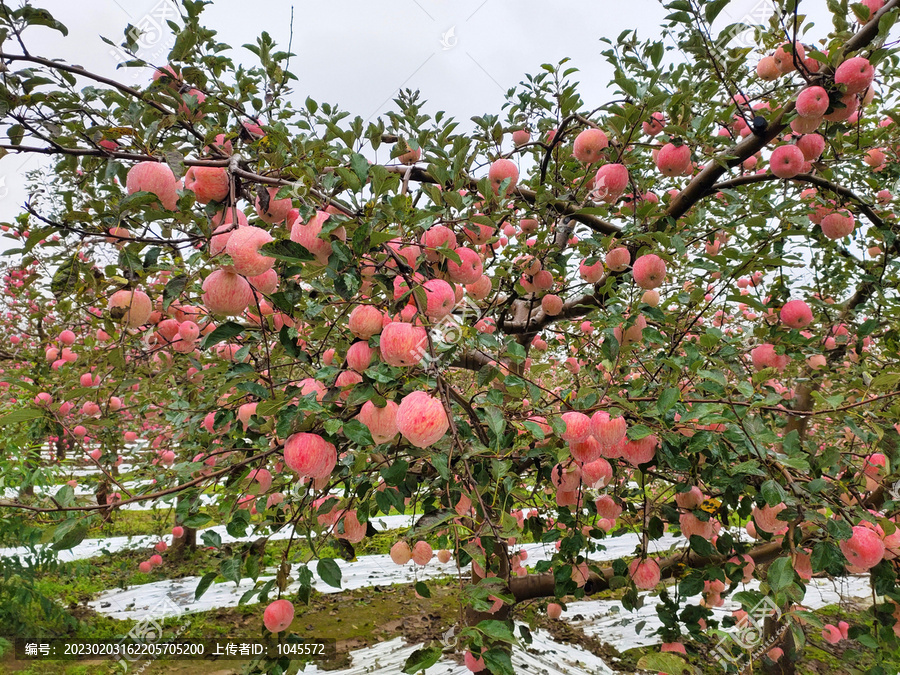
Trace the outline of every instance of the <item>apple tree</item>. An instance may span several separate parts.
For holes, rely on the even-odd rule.
[[[102,470],[104,493],[89,501],[69,490],[24,492],[0,504],[6,514],[31,512],[58,541],[129,502],[174,500],[178,530],[224,521],[235,536],[291,528],[315,550],[324,535],[338,539],[349,560],[379,514],[414,513],[415,523],[390,549],[398,565],[453,561],[464,584],[466,664],[475,672],[511,673],[510,643],[530,638],[513,623],[523,604],[553,600],[546,611],[559,617],[562,601],[619,588],[626,611],[657,593],[664,656],[647,667],[679,669],[680,653],[718,659],[735,673],[752,659],[770,672],[791,672],[804,653],[804,625],[878,652],[885,664],[897,663],[900,608],[897,583],[898,341],[897,132],[894,28],[900,1],[829,2],[830,28],[811,23],[797,1],[779,2],[768,24],[720,26],[729,1],[672,0],[662,41],[624,33],[604,51],[615,73],[603,105],[588,106],[571,63],[548,64],[509,90],[504,107],[464,123],[427,109],[418,92],[400,91],[392,111],[373,122],[305,95],[284,51],[266,34],[236,53],[201,22],[204,2],[185,0],[167,64],[142,61],[130,26],[121,47],[148,76],[139,88],[28,50],[32,33],[67,30],[46,12],[26,4],[0,16],[2,152],[43,154],[47,169],[16,221],[2,225],[9,243],[4,322],[13,336],[3,347],[2,437],[30,442],[31,451],[5,457],[11,483],[25,486],[45,463],[44,441],[56,441],[55,462],[83,449]],[[216,575],[259,580],[247,601],[264,602],[264,628],[289,637],[295,604],[308,600],[313,572],[339,586],[341,570],[332,559],[304,560],[286,550],[275,580],[260,580],[259,549],[247,546],[205,577],[200,593]],[[826,626],[802,604],[813,575],[867,574],[878,601],[858,626]],[[750,654],[720,635],[760,609],[763,651]],[[133,460],[147,487],[118,490],[114,468],[121,450],[139,440]],[[638,543],[631,556],[601,563],[605,541],[630,533]],[[522,554],[522,542],[544,542],[553,554],[533,564]],[[409,672],[438,660],[436,644],[415,652]],[[713,612],[728,596],[745,608],[723,622]],[[668,532],[680,543],[665,555],[651,544]],[[260,664],[260,672],[278,672],[288,664]]]

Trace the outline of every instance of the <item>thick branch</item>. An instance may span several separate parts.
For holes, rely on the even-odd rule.
[[[598,307],[602,307],[609,294],[600,290],[601,286],[605,285],[606,277],[594,286],[594,291],[568,301],[564,304],[561,312],[556,315],[547,314],[540,306],[525,321],[513,321],[504,323],[504,332],[508,334],[531,333],[537,334],[545,327],[553,322],[581,317]]]
[[[577,221],[602,234],[617,234],[621,229],[614,224],[596,216],[579,213],[579,207],[573,203],[562,200],[554,200],[544,204],[559,215],[568,216]],[[409,170],[409,179],[421,183],[439,184],[441,183],[426,170],[418,166],[411,167],[387,165],[383,167],[387,171],[406,175]],[[513,193],[532,205],[537,202],[537,193],[526,188],[516,187]],[[468,177],[467,189],[477,191],[477,180]]]
[[[174,115],[173,111],[145,96],[145,94],[133,88],[116,81],[88,71],[80,66],[73,66],[40,57],[25,55],[16,55],[0,52],[0,59],[11,61],[22,61],[34,63],[58,70],[82,76],[101,83],[106,84],[143,102],[165,115]],[[203,135],[188,125],[182,123],[183,127],[199,140],[203,140]]]
[[[274,448],[235,463],[221,470],[201,476],[176,486],[152,493],[133,497],[110,504],[102,504],[73,507],[58,507],[54,508],[40,507],[5,501],[0,502],[0,508],[7,508],[20,509],[42,513],[75,512],[86,512],[114,508],[118,508],[127,504],[155,499],[167,495],[181,492],[190,487],[221,476],[231,472],[235,469],[266,457],[280,450],[282,448]]]
[[[517,602],[535,598],[555,596],[555,579],[553,573],[543,573],[510,578],[509,583],[510,590]],[[661,580],[673,577],[683,564],[693,568],[711,565],[721,565],[729,557],[721,555],[705,557],[692,552],[686,554],[682,552],[657,560],[661,573]],[[767,562],[775,558],[782,550],[782,543],[778,541],[758,545],[746,553],[758,564]],[[589,595],[608,589],[610,581],[614,575],[613,567],[602,568],[601,574],[591,573],[584,591]]]
[[[854,202],[858,206],[860,211],[865,214],[874,225],[884,229],[885,225],[881,218],[867,202],[850,189],[836,184],[821,177],[809,174],[799,174],[787,180],[815,185]],[[718,183],[712,186],[706,195],[713,194],[718,191],[756,183],[784,180],[772,174],[754,174],[739,177]]]
[[[788,124],[784,120],[794,109],[794,101],[786,105],[759,135],[750,135],[734,146],[716,155],[672,201],[664,213],[664,218],[678,219],[709,192],[719,178],[730,168],[738,165],[758,152],[774,139],[783,133]]]
[[[680,218],[711,189],[720,176],[724,174],[728,168],[736,166],[760,150],[785,131],[788,126],[786,119],[793,111],[795,104],[791,100],[777,115],[760,134],[749,136],[734,146],[720,153],[701,170],[691,181],[673,200],[667,209],[661,222],[666,218]],[[900,5],[900,0],[889,0],[859,32],[846,42],[842,50],[845,55],[864,48],[878,35],[879,18]]]
[[[486,365],[496,365],[496,362],[484,353],[479,351],[466,351],[458,356],[450,365],[450,367],[470,370],[473,371],[478,371]]]

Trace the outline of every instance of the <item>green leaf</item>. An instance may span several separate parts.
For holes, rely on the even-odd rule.
[[[870,387],[874,389],[893,388],[900,380],[900,373],[881,373],[872,380]]]
[[[219,326],[204,338],[201,344],[201,348],[205,350],[223,341],[226,341],[240,334],[244,329],[244,325],[229,321]]]
[[[82,522],[73,518],[57,528],[57,532],[54,535],[55,540],[51,547],[53,550],[68,550],[81,543],[87,534],[89,528]],[[65,527],[68,523],[73,523],[73,525]]]
[[[506,423],[502,413],[499,409],[493,406],[487,406],[486,409],[488,427],[493,433],[498,444],[505,428]]]
[[[415,590],[417,594],[425,598],[432,598],[431,593],[427,585],[424,582],[420,581],[415,583]]]
[[[181,524],[186,527],[196,529],[202,527],[211,521],[210,515],[202,514],[195,514],[185,519]]]
[[[510,652],[498,648],[494,648],[483,653],[482,657],[487,667],[493,675],[516,675],[512,665]]]
[[[644,425],[636,425],[628,428],[627,437],[630,440],[640,440],[651,435],[654,432],[650,428]]]
[[[679,675],[685,672],[690,672],[690,668],[687,662],[680,656],[674,653],[659,653],[647,654],[641,657],[636,665],[638,669],[644,671],[656,671],[669,673],[672,675]]]
[[[407,462],[401,459],[397,459],[389,466],[381,469],[381,474],[386,484],[390,486],[399,486],[405,479],[409,465]]]
[[[37,8],[26,5],[18,11],[20,18],[24,20],[26,24],[33,25],[40,25],[48,27],[58,31],[64,36],[68,36],[68,30],[66,26],[58,21],[45,9]]]
[[[269,391],[264,387],[258,383],[254,382],[242,382],[236,386],[236,389],[249,393],[264,401],[270,397]]]
[[[223,578],[230,581],[234,581],[238,585],[241,578],[241,568],[242,560],[238,555],[234,557],[225,559],[220,564],[220,572]]]
[[[215,572],[209,572],[202,577],[195,591],[195,600],[198,600],[208,589],[214,580],[219,575]]]
[[[365,184],[368,175],[369,167],[368,160],[362,155],[358,153],[351,154],[350,163],[351,167],[358,177],[361,184]]]
[[[300,244],[289,240],[277,240],[263,245],[260,249],[261,253],[279,260],[295,264],[301,263],[307,261],[315,260],[315,256]]]
[[[692,535],[690,538],[690,548],[695,551],[698,555],[705,556],[712,556],[715,552],[708,540],[698,535]]]
[[[544,431],[542,429],[537,423],[529,421],[523,422],[523,426],[532,433],[536,440],[543,440],[545,437]]]
[[[859,643],[871,649],[878,649],[880,646],[878,642],[870,635],[865,633],[860,635],[855,638]]]
[[[826,528],[829,534],[836,539],[841,540],[846,540],[851,538],[852,534],[852,530],[849,524],[843,520],[829,519],[826,524]]]
[[[325,558],[318,561],[316,570],[321,579],[330,586],[337,588],[341,588],[342,571],[336,562],[330,558]]]
[[[714,0],[705,5],[704,11],[707,23],[712,24],[721,11],[727,6],[730,0]]]
[[[679,390],[676,388],[668,388],[662,392],[657,402],[657,409],[660,415],[664,415],[668,410],[672,408],[679,398]]]
[[[164,153],[166,163],[172,171],[177,179],[182,178],[185,174],[184,156],[176,150],[171,150]]]
[[[181,296],[185,288],[188,279],[187,275],[178,275],[169,280],[164,289],[163,296],[164,301],[163,308],[167,310],[171,302]]]
[[[477,624],[476,629],[480,631],[490,638],[511,644],[516,642],[512,629],[511,622],[495,620],[483,620]]]
[[[0,427],[11,424],[14,424],[35,419],[44,415],[44,411],[36,408],[22,408],[24,409],[15,410],[0,417]]]
[[[782,590],[793,583],[795,574],[790,557],[782,557],[775,560],[770,566],[768,571],[767,580],[771,588],[776,591]]]
[[[368,428],[356,419],[352,419],[343,423],[343,432],[346,437],[358,445],[364,446],[373,445],[374,441]]]
[[[405,664],[402,672],[410,675],[414,675],[433,666],[440,658],[442,651],[440,646],[434,645],[432,646],[415,650],[408,658]]]
[[[179,32],[168,58],[168,62],[183,60],[190,52],[197,42],[198,32],[187,28]]]
[[[784,501],[784,500],[787,495],[783,487],[772,479],[765,481],[761,487],[760,491],[768,506],[774,506]]]
[[[58,298],[64,294],[73,292],[77,286],[81,269],[81,265],[77,258],[72,257],[60,264],[53,276],[50,285],[50,289],[54,296]]]
[[[204,532],[201,536],[201,540],[204,545],[214,548],[220,548],[222,544],[221,537],[217,531],[211,529]]]
[[[14,124],[8,129],[7,134],[10,140],[13,145],[17,145],[21,144],[24,134],[24,127],[18,124]]]
[[[297,599],[308,606],[311,593],[312,579],[312,571],[305,565],[301,565],[297,571],[298,582],[300,586],[297,592]]]
[[[814,545],[810,556],[811,566],[814,573],[825,571],[831,574],[839,574],[843,572],[844,568],[844,557],[838,547],[830,542],[823,541],[818,542]]]
[[[247,528],[249,524],[249,510],[241,509],[234,511],[230,521],[226,527],[226,532],[230,535],[237,538],[245,536]]]

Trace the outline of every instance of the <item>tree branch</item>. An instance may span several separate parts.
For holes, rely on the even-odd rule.
[[[852,201],[858,205],[860,211],[866,215],[873,224],[881,229],[887,226],[871,205],[850,189],[836,184],[821,177],[810,174],[799,174],[787,180],[815,185]],[[751,184],[783,180],[773,174],[754,174],[739,177],[718,183],[710,187],[707,196],[723,190]]]

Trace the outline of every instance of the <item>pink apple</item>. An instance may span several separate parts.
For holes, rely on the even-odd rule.
[[[623,247],[615,247],[608,252],[605,259],[607,267],[614,272],[620,272],[627,269],[631,261],[631,255],[627,248]]]
[[[266,629],[273,633],[279,633],[289,628],[294,618],[294,608],[291,602],[285,599],[280,599],[274,601],[268,605],[264,612],[263,620]]]
[[[139,290],[121,290],[114,293],[108,301],[108,307],[112,318],[117,321],[124,321],[129,328],[136,328],[146,323],[149,319],[152,312],[152,302],[147,294]]]
[[[275,262],[274,258],[260,254],[259,249],[265,244],[273,241],[273,237],[263,229],[251,226],[246,226],[233,231],[226,244],[225,253],[232,258],[234,270],[237,274],[247,277],[259,276],[272,268]]]
[[[822,219],[820,226],[823,233],[827,238],[834,240],[840,239],[853,233],[855,226],[855,220],[852,214],[846,209],[840,209],[829,214]]]
[[[363,340],[367,340],[376,334],[382,332],[383,326],[383,316],[380,310],[371,305],[357,305],[351,312],[348,321],[348,327],[351,333],[358,338]]]
[[[828,93],[822,86],[812,86],[801,91],[796,100],[796,108],[797,112],[801,117],[808,118],[821,118],[826,112],[829,106],[829,100]]]
[[[845,94],[855,94],[861,92],[870,86],[874,78],[875,72],[873,67],[865,57],[857,56],[848,59],[839,65],[835,72],[834,80],[836,84],[845,85]]]
[[[308,477],[319,479],[329,476],[336,465],[337,457],[335,446],[317,434],[301,432],[289,437],[285,443],[284,450],[284,458],[286,466],[302,477]]]
[[[488,178],[494,190],[495,194],[499,194],[501,184],[508,179],[509,183],[506,194],[514,190],[518,181],[519,171],[515,163],[507,159],[499,159],[493,162],[489,170]]]
[[[269,224],[279,224],[285,222],[292,208],[292,202],[289,196],[281,199],[276,198],[279,188],[277,187],[267,187],[268,203],[265,209],[259,196],[258,195],[254,203],[256,212],[260,219]]]
[[[202,288],[204,292],[202,298],[205,307],[211,314],[222,315],[240,315],[253,300],[253,291],[248,281],[232,271],[221,269],[213,272],[204,280]]]
[[[164,163],[146,161],[137,163],[129,169],[126,179],[126,188],[129,195],[139,192],[147,192],[157,195],[165,209],[172,211],[177,209],[177,181],[171,169]]]
[[[633,561],[629,566],[629,573],[636,586],[641,589],[650,590],[656,587],[660,580],[661,574],[658,564],[652,559],[640,560],[638,559]]]
[[[576,137],[573,148],[573,156],[579,161],[586,164],[591,164],[599,161],[602,157],[601,151],[608,147],[608,140],[606,134],[600,129],[591,128],[583,131]]]
[[[796,145],[783,145],[776,148],[772,153],[770,161],[770,168],[773,174],[780,178],[791,178],[802,172],[805,159],[801,150]]]
[[[671,177],[684,175],[691,165],[691,156],[690,147],[686,145],[677,145],[670,143],[666,143],[659,151],[656,157],[656,166],[661,173],[667,177]]]
[[[559,296],[552,294],[547,294],[542,297],[541,302],[541,307],[547,315],[556,316],[562,312],[563,308],[563,301]]]
[[[398,429],[405,439],[415,446],[421,448],[429,447],[441,439],[449,428],[449,421],[442,402],[422,391],[414,391],[403,398],[398,407],[396,420]]]
[[[867,570],[875,566],[884,558],[885,550],[884,544],[878,533],[867,527],[855,525],[852,529],[852,535],[850,539],[838,542],[842,552],[847,559],[850,566],[863,570]]]
[[[194,191],[197,202],[205,205],[211,201],[222,202],[228,196],[230,187],[228,174],[224,167],[204,167],[194,166],[189,168],[184,178],[184,189]]]
[[[811,323],[813,318],[812,312],[807,303],[801,300],[791,300],[782,307],[780,314],[781,322],[791,327],[800,329],[805,327]]]
[[[633,265],[632,274],[637,285],[647,290],[656,288],[660,286],[664,283],[667,270],[665,260],[654,254],[645,254],[637,259]]]
[[[601,200],[610,203],[617,201],[627,186],[629,181],[629,175],[625,166],[619,163],[605,164],[597,171],[594,181],[594,189]]]
[[[455,248],[456,255],[460,257],[460,264],[451,259],[447,263],[447,271],[452,281],[461,284],[468,284],[475,283],[483,275],[483,263],[477,252],[470,248],[462,247]]]
[[[433,556],[433,551],[431,546],[426,541],[422,540],[417,542],[412,549],[412,560],[416,565],[423,566],[430,562]]]
[[[390,548],[390,557],[394,563],[401,566],[407,564],[412,558],[412,553],[408,544],[404,541],[398,541]]]
[[[425,328],[407,323],[395,321],[386,326],[381,333],[380,346],[381,357],[387,364],[397,367],[406,367],[418,365],[428,350],[427,332]]]

